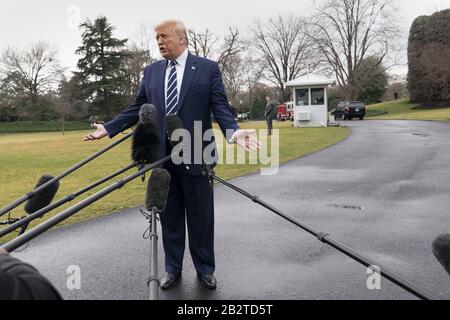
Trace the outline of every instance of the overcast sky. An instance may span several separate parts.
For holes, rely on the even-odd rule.
[[[81,31],[72,27],[87,18],[93,19],[99,15],[106,15],[112,24],[118,27],[114,36],[126,38],[134,37],[140,24],[152,27],[159,21],[169,18],[182,19],[189,28],[200,30],[207,28],[217,33],[223,32],[230,25],[235,26],[242,30],[247,29],[248,25],[256,18],[265,19],[279,14],[296,13],[304,16],[311,14],[316,6],[324,0],[227,0],[223,1],[211,0],[169,0],[161,1],[139,0],[114,1],[108,0],[42,0],[38,1],[20,0],[0,0],[0,52],[9,46],[24,48],[33,42],[44,40],[49,42],[58,48],[60,62],[74,70],[78,58],[74,53],[81,41]],[[411,24],[415,17],[422,15],[428,15],[438,10],[450,8],[450,0],[397,0],[399,23],[403,31],[406,39]],[[77,11],[80,11],[80,19],[77,19]]]

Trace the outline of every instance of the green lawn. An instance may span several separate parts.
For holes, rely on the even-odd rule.
[[[418,106],[417,104],[412,104],[407,100],[398,100],[400,101],[395,101],[371,105],[367,107],[368,115],[368,119],[399,120],[429,120],[446,121],[450,121],[450,106],[447,108],[440,108],[424,110],[416,109],[412,109]]]
[[[0,134],[0,162],[1,166],[0,193],[0,207],[4,206],[32,189],[39,178],[45,173],[57,175],[112,142],[108,139],[96,142],[86,143],[82,141],[84,136],[90,130],[69,132],[64,136],[59,133],[32,133]],[[344,139],[350,132],[345,128],[320,128],[294,129],[291,122],[275,123],[275,128],[280,129],[280,162],[282,163],[322,149]],[[60,188],[55,200],[59,199],[78,190],[87,185],[131,163],[130,156],[130,142],[128,141],[105,154],[62,180]],[[126,208],[137,206],[144,202],[146,185],[137,179],[126,186],[78,213],[63,224],[67,224],[108,214]],[[219,176],[228,179],[259,171],[260,165],[220,165],[216,170]],[[57,213],[105,187],[103,185],[53,212]],[[241,126],[245,128],[265,128],[265,122],[248,122]],[[22,206],[13,211],[14,216],[21,216],[23,211]],[[51,217],[51,212],[45,217]]]
[[[0,133],[18,133],[41,132],[62,132],[62,122],[56,120],[54,121],[37,121],[5,122],[0,122]],[[86,122],[74,121],[65,122],[64,127],[65,131],[88,130],[90,127],[90,123]]]

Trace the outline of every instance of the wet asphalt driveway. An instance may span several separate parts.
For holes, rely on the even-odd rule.
[[[284,165],[276,176],[251,175],[232,181],[237,185],[260,197],[265,201],[316,228],[328,233],[334,238],[389,268],[406,279],[446,299],[450,299],[450,278],[434,258],[430,244],[438,234],[450,231],[450,123],[398,121],[352,121],[345,124],[353,130],[350,137],[334,146]],[[197,282],[188,249],[186,250],[184,274],[181,282],[172,290],[161,294],[162,299],[416,299],[412,295],[385,279],[381,283],[381,290],[368,290],[366,284],[368,276],[363,266],[324,244],[297,227],[223,186],[217,186],[216,191],[216,250],[218,290],[212,292],[202,288]],[[32,242],[28,249],[15,255],[36,267],[52,281],[66,299],[147,299],[146,281],[149,267],[149,242],[141,238],[147,224],[136,208],[127,211],[51,231]],[[67,268],[71,265],[78,265],[81,271],[81,290],[70,290],[66,288]],[[160,274],[162,274],[163,253],[160,240]]]

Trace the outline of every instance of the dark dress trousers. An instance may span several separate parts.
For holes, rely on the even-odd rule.
[[[191,162],[187,164],[177,165],[168,162],[165,167],[170,173],[172,177],[166,210],[161,216],[166,271],[175,274],[182,272],[185,247],[186,229],[187,224],[190,252],[197,271],[202,274],[211,274],[215,272],[214,249],[214,207],[213,190],[208,178],[202,175],[202,164],[194,162],[194,143],[192,143]],[[202,135],[208,130],[212,128],[211,112],[228,141],[231,137],[227,130],[233,133],[240,128],[234,118],[226,94],[218,63],[189,54],[187,59],[179,98],[178,113],[185,129],[194,137],[194,122],[201,122],[202,128]],[[171,148],[167,140],[165,126],[166,109],[165,94],[165,75],[168,60],[160,60],[146,67],[141,85],[133,104],[104,127],[111,138],[118,134],[124,128],[130,127],[137,123],[139,119],[138,114],[141,106],[146,103],[153,104],[156,108],[157,123],[161,135],[160,158],[170,154]],[[200,144],[203,151],[210,142]]]

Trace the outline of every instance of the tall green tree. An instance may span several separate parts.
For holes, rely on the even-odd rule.
[[[82,37],[82,45],[77,49],[76,54],[81,56],[78,62],[78,67],[79,71],[74,73],[75,80],[81,88],[84,96],[86,100],[90,105],[89,111],[91,115],[95,115],[105,118],[110,118],[127,104],[128,100],[126,95],[124,95],[123,90],[128,80],[124,71],[124,62],[129,54],[124,50],[128,39],[118,39],[113,36],[113,32],[116,28],[103,16],[97,18],[94,22],[88,20],[79,26],[83,30]]]
[[[359,86],[358,90],[360,93],[357,100],[370,104],[382,102],[384,96],[386,92],[388,84],[388,75],[384,66],[379,63],[379,59],[375,56],[371,56],[363,60],[356,70],[355,75],[356,82]]]

